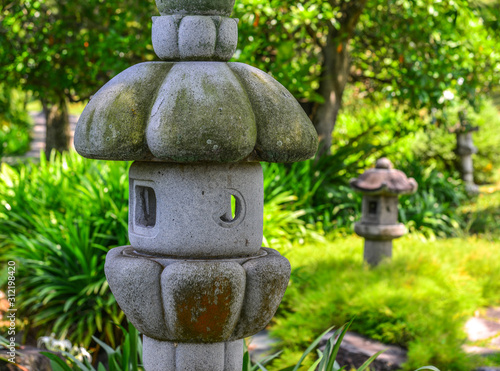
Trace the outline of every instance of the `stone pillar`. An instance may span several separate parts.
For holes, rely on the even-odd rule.
[[[350,180],[351,187],[363,194],[362,213],[361,220],[354,226],[356,234],[365,237],[364,252],[364,261],[373,266],[378,265],[383,259],[392,257],[392,240],[403,236],[406,232],[406,228],[402,223],[398,223],[398,195],[414,193],[417,189],[417,182],[412,178],[408,179],[405,174],[398,170],[393,169],[392,163],[386,158],[382,158],[377,161],[375,169],[369,169],[358,178]]]
[[[459,113],[459,121],[455,126],[450,129],[450,133],[455,133],[456,137],[456,147],[455,151],[459,158],[461,175],[464,182],[466,191],[471,195],[479,194],[479,188],[474,182],[474,177],[473,172],[474,172],[472,156],[477,152],[477,148],[474,146],[472,132],[478,131],[479,127],[475,127],[470,124],[467,118],[466,112],[463,111]]]
[[[288,284],[290,265],[277,251],[261,246],[263,237],[263,175],[259,161],[290,162],[306,160],[315,154],[318,142],[314,127],[293,96],[272,77],[252,67],[239,63],[227,63],[236,49],[237,37],[237,20],[229,18],[235,1],[202,2],[191,0],[161,0],[156,3],[161,15],[153,18],[153,47],[162,62],[141,63],[122,72],[98,91],[82,113],[75,132],[75,149],[88,158],[134,161],[129,173],[129,237],[131,245],[111,249],[106,258],[105,273],[111,289],[125,315],[143,335],[145,367],[147,371],[238,371],[242,369],[243,339],[264,329],[275,313]]]
[[[477,148],[474,146],[472,134],[473,130],[465,132],[456,131],[457,140],[457,144],[456,151],[460,159],[461,170],[462,178],[465,184],[466,190],[469,194],[475,194],[479,193],[479,188],[474,182],[474,172],[473,161],[472,156],[477,152]],[[476,126],[475,131],[479,130]]]

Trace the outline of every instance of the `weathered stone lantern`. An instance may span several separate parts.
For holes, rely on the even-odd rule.
[[[456,134],[456,147],[455,151],[460,159],[462,178],[465,184],[466,191],[472,195],[476,194],[480,191],[478,187],[474,182],[474,178],[473,173],[474,169],[472,156],[477,152],[477,148],[474,146],[472,132],[478,131],[479,127],[471,125],[467,119],[466,112],[463,111],[459,113],[459,123],[450,129],[450,132]]]
[[[243,338],[255,334],[266,326],[274,314],[286,289],[290,272],[289,262],[275,250],[261,247],[263,232],[263,175],[259,161],[276,162],[292,162],[305,160],[316,154],[317,135],[309,119],[293,96],[273,78],[258,69],[239,63],[227,63],[237,47],[237,20],[230,17],[235,0],[157,0],[161,16],[153,17],[153,45],[156,53],[163,61],[138,64],[119,74],[98,91],[82,113],[75,132],[75,148],[83,156],[95,159],[134,161],[130,169],[129,234],[131,245],[112,249],[107,256],[105,270],[110,287],[118,303],[129,319],[144,336],[144,363],[147,371],[176,371],[185,370],[234,371],[242,369]]]
[[[392,240],[403,236],[406,232],[406,228],[402,223],[398,223],[398,195],[415,193],[418,186],[414,178],[409,178],[402,172],[393,168],[392,163],[386,158],[381,158],[376,163],[376,168],[367,170],[357,178],[351,180],[350,184],[353,189],[363,194],[361,221],[355,223],[355,233],[365,238],[364,253],[364,260],[371,265],[378,265],[384,257],[392,257]]]

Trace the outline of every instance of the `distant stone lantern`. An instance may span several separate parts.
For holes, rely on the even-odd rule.
[[[456,146],[455,153],[459,156],[460,160],[461,169],[460,169],[467,193],[474,195],[479,192],[479,188],[474,182],[474,169],[472,156],[477,152],[477,148],[474,146],[472,132],[478,131],[479,127],[471,125],[467,118],[466,110],[459,113],[459,122],[449,130],[451,133],[455,133],[456,137]]]
[[[365,238],[364,253],[364,260],[371,265],[378,265],[384,257],[392,257],[392,240],[403,236],[406,232],[406,228],[403,224],[398,222],[398,196],[405,194],[413,194],[417,189],[418,185],[413,178],[408,178],[402,171],[394,169],[392,163],[386,158],[381,158],[376,163],[376,168],[365,171],[360,177],[351,180],[350,184],[353,189],[363,194],[362,209],[362,216],[360,221],[355,224],[355,233]]]
[[[238,371],[242,370],[243,338],[253,335],[265,327],[274,315],[288,284],[290,265],[277,251],[262,247],[263,229],[263,176],[260,162],[294,162],[309,159],[315,154],[318,142],[314,127],[296,100],[282,85],[262,71],[241,63],[227,63],[237,48],[237,20],[230,18],[235,0],[200,1],[196,0],[156,0],[161,16],[153,18],[153,47],[161,62],[140,63],[119,74],[98,91],[82,113],[75,132],[75,148],[82,156],[95,159],[134,161],[129,171],[129,237],[131,245],[112,249],[107,255],[105,269],[107,279],[119,305],[133,324],[144,336],[144,363],[146,371]]]

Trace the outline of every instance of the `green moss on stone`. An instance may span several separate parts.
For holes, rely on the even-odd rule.
[[[293,96],[278,82],[262,71],[240,63],[202,62],[149,62],[134,66],[121,73],[100,89],[82,113],[75,134],[75,147],[81,155],[91,158],[118,160],[153,160],[180,162],[236,162],[251,158],[255,160],[273,162],[291,162],[304,160],[313,156],[317,148],[317,135],[309,119]]]

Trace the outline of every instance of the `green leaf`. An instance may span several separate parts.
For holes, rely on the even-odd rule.
[[[325,335],[334,327],[330,327],[325,331],[317,338],[316,338],[306,350],[303,354],[299,360],[299,361],[296,366],[291,370],[293,371],[297,371],[301,365],[306,356],[312,351],[314,350],[319,343],[323,337]]]
[[[39,353],[45,356],[50,360],[54,370],[71,371],[73,370],[62,360],[56,355],[52,353],[48,352],[41,352]]]

